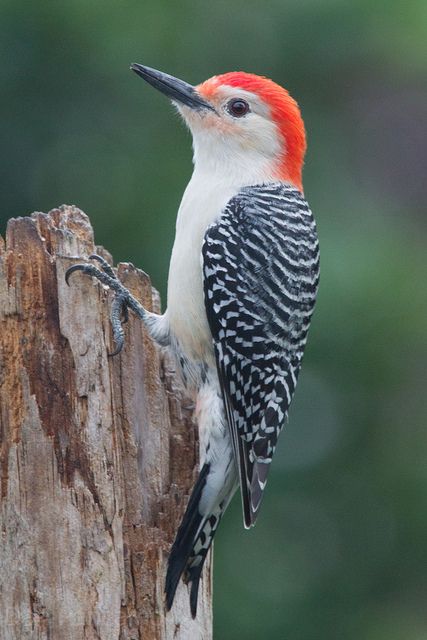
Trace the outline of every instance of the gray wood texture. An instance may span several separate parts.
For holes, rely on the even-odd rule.
[[[113,359],[106,354],[114,349],[109,322],[110,292],[86,276],[73,274],[68,288],[63,277],[67,267],[97,251],[108,258],[108,252],[94,246],[92,229],[88,217],[75,207],[63,206],[55,210],[9,221],[5,242],[0,238],[0,634],[1,640],[210,640],[212,636],[211,571],[209,559],[202,579],[197,619],[191,620],[187,587],[181,582],[172,612],[164,612],[163,589],[167,555],[195,479],[198,462],[198,439],[190,402],[186,400],[167,354],[160,351],[146,335],[141,322],[130,313],[124,351]],[[151,310],[160,304],[147,275],[127,263],[117,267],[123,283]]]

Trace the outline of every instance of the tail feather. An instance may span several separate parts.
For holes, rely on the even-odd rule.
[[[193,619],[196,617],[197,611],[198,594],[199,588],[199,584],[204,563],[204,557],[202,561],[198,566],[194,567],[189,570],[189,582],[191,583],[190,600],[190,606],[191,614]]]
[[[165,596],[167,610],[171,609],[181,576],[186,584],[191,584],[190,599],[191,617],[196,618],[199,584],[205,560],[222,517],[238,486],[238,480],[230,446],[229,455],[222,458],[223,468],[211,469],[211,463],[205,463],[202,468],[193,490],[175,540],[172,546],[169,558],[165,584]]]
[[[199,511],[199,503],[211,465],[207,463],[203,466],[192,493],[180,527],[170,553],[165,585],[166,603],[168,611],[172,606],[177,587],[182,575],[186,584],[191,584],[190,597],[190,606],[192,618],[196,618],[199,585],[204,563],[222,516],[235,490],[228,493],[227,498],[223,500],[203,516]]]
[[[199,504],[202,492],[205,486],[208,473],[210,468],[210,464],[204,464],[201,470],[198,478],[191,495],[187,508],[180,526],[170,553],[165,585],[166,602],[167,610],[171,609],[179,581],[187,566],[187,564],[192,554],[194,545],[196,541],[196,536],[202,523],[203,518],[198,509]],[[196,579],[197,585],[201,575]],[[196,595],[196,606],[197,604],[197,593]]]
[[[190,603],[190,607],[191,613],[193,620],[196,616],[197,612],[198,592],[199,588],[199,583],[203,566],[203,564],[197,568],[197,574],[192,578],[191,582]]]
[[[220,503],[214,513],[206,519],[194,545],[192,555],[189,561],[187,570],[186,581],[191,584],[190,600],[191,617],[196,618],[199,583],[205,560],[212,543],[216,531],[221,520],[224,509],[224,504]]]

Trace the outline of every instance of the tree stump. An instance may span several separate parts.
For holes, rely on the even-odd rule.
[[[167,354],[160,351],[147,336],[141,322],[130,313],[124,350],[119,356],[107,357],[114,348],[109,321],[109,292],[89,277],[74,273],[67,287],[64,278],[65,269],[96,251],[108,259],[109,253],[94,245],[92,228],[86,215],[74,207],[63,206],[50,212],[9,220],[5,244],[0,237],[0,472],[1,476],[0,545],[0,639],[5,640],[209,640],[212,636],[210,561],[206,565],[201,585],[197,619],[191,620],[187,587],[181,582],[172,611],[165,613],[163,590],[167,556],[193,484],[198,463],[198,440],[190,403],[186,400]],[[118,265],[120,279],[148,309],[158,308],[160,302],[146,274],[129,264]]]

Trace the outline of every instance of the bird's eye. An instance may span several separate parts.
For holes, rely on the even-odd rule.
[[[235,117],[242,117],[246,115],[250,110],[249,105],[245,100],[241,99],[231,99],[227,105],[227,109],[230,114]]]

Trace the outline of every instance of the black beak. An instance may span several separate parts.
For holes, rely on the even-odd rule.
[[[215,111],[212,105],[211,105],[201,97],[193,86],[181,80],[160,71],[133,62],[130,68],[151,85],[173,100],[181,103],[189,107],[197,110],[204,109]]]

